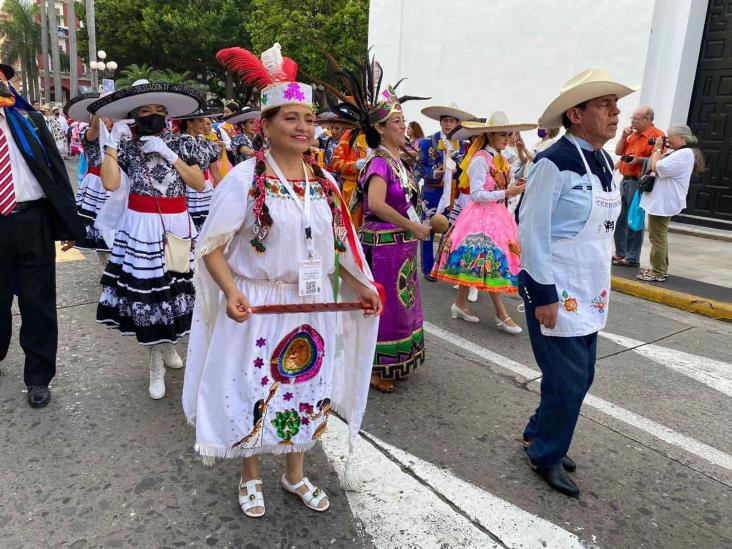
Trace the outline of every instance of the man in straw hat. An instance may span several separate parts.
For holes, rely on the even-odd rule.
[[[577,466],[567,456],[583,400],[593,381],[596,356],[597,332],[604,328],[608,313],[611,259],[614,227],[621,208],[620,193],[612,179],[613,160],[601,147],[616,134],[619,114],[618,99],[633,93],[635,89],[613,81],[605,68],[592,68],[578,74],[565,83],[560,94],[546,109],[538,122],[541,127],[565,126],[567,134],[538,156],[528,174],[527,188],[520,214],[519,234],[522,247],[522,270],[519,275],[519,289],[526,306],[526,318],[534,355],[542,373],[540,404],[535,414],[530,418],[523,435],[531,467],[554,489],[568,496],[577,497],[581,491],[563,469],[571,471]]]
[[[453,103],[449,106],[432,106],[422,109],[422,115],[440,122],[440,131],[420,141],[420,155],[415,170],[415,176],[423,178],[422,196],[426,219],[439,212],[437,210],[446,183],[452,187],[456,185],[455,176],[457,169],[457,159],[465,154],[465,145],[460,141],[448,139],[448,135],[463,121],[476,119],[475,115],[461,109]],[[422,269],[425,279],[431,282],[436,280],[431,274],[434,263],[433,241],[429,239],[422,242]]]
[[[81,218],[77,214],[73,193],[64,163],[42,115],[37,112],[8,84],[16,72],[8,65],[0,64],[0,257],[0,362],[6,357],[11,339],[13,293],[17,294],[21,317],[20,344],[25,354],[24,380],[28,390],[28,401],[31,407],[44,407],[51,400],[49,385],[55,374],[58,333],[56,306],[55,253],[54,240],[82,240],[85,233]],[[63,250],[74,245],[67,242]]]

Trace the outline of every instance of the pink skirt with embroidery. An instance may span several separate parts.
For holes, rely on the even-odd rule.
[[[505,206],[496,202],[482,203],[470,202],[461,212],[454,225],[445,235],[440,245],[432,275],[444,281],[478,288],[483,291],[513,293],[517,292],[517,276],[520,270],[520,244],[518,238],[518,228],[511,214]]]

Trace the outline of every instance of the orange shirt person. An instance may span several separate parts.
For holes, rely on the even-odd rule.
[[[342,188],[344,199],[348,205],[355,189],[358,176],[360,169],[363,165],[362,161],[366,159],[368,147],[366,143],[364,134],[362,133],[357,137],[353,149],[349,144],[351,134],[351,130],[347,130],[343,135],[336,148],[331,163],[327,168],[329,172],[337,173],[340,177],[343,183],[343,188]]]
[[[623,177],[621,185],[621,212],[616,224],[614,236],[615,244],[615,254],[613,258],[613,264],[626,267],[638,267],[643,239],[643,231],[632,231],[627,222],[629,208],[638,186],[638,180],[642,174],[644,162],[651,156],[656,138],[665,134],[653,125],[654,112],[649,106],[641,106],[635,110],[631,116],[631,125],[623,130],[622,134],[616,145],[615,153],[621,156],[619,170]]]

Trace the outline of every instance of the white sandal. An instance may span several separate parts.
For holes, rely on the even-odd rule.
[[[298,496],[307,507],[317,512],[322,512],[327,510],[330,506],[330,502],[328,499],[326,507],[320,508],[319,506],[323,500],[328,498],[327,494],[319,488],[313,486],[306,476],[300,481],[294,484],[290,484],[287,480],[284,474],[281,479],[282,486],[284,490]],[[307,487],[308,491],[303,494],[300,494],[296,491],[304,485]]]
[[[523,331],[521,327],[517,325],[511,326],[506,323],[513,320],[509,317],[502,321],[501,319],[496,316],[495,319],[496,324],[499,330],[507,333],[513,335],[517,335],[522,333]]]
[[[242,496],[240,492],[238,499],[239,504],[244,514],[251,518],[259,518],[265,515],[265,510],[263,493],[256,490],[256,487],[262,485],[262,481],[259,479],[254,479],[244,482],[244,480],[240,478],[239,491],[246,489],[247,493],[246,496]],[[258,513],[252,512],[249,510],[256,507],[261,507],[262,511]]]

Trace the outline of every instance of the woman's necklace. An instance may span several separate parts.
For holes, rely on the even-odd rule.
[[[387,154],[382,156],[387,162],[400,180],[400,184],[408,201],[411,187],[408,172],[400,161],[396,159],[391,151],[381,144],[379,150],[383,151]]]

